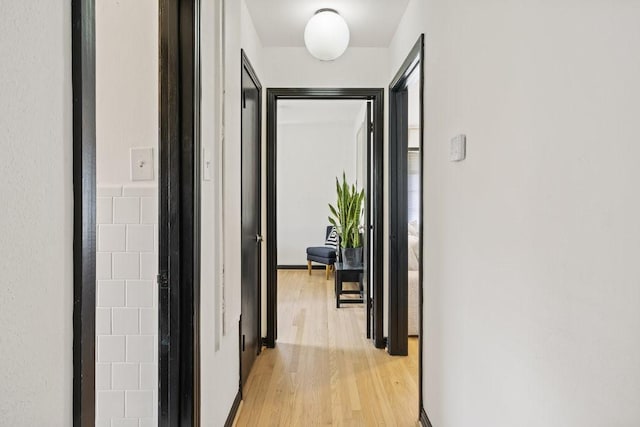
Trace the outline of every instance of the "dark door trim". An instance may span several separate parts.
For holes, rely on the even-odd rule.
[[[158,340],[159,362],[159,390],[158,415],[159,426],[186,426],[199,425],[200,415],[199,349],[200,293],[200,125],[199,0],[160,0],[160,111],[159,242],[159,327]]]
[[[407,160],[408,124],[408,93],[404,81],[400,80],[398,88],[390,88],[389,127],[390,132],[389,145],[389,294],[388,351],[390,355],[406,356],[408,352],[408,242],[407,234],[408,228]]]
[[[262,85],[245,51],[241,48],[241,80],[245,69],[258,91],[258,121],[257,125],[259,142],[258,147],[258,155],[260,159],[260,165],[256,173],[259,181],[258,190],[260,193],[260,201],[257,206],[258,214],[258,235],[262,236],[262,139],[262,102],[263,98],[262,91]],[[260,341],[257,350],[257,354],[260,354],[262,347],[261,339],[262,327],[262,260],[261,262],[262,254],[260,250],[257,277],[258,282],[257,291],[257,313],[255,313],[257,322],[256,329]],[[243,388],[242,379],[242,322],[245,317],[241,312],[239,346],[240,356],[240,368],[239,373],[240,377],[239,386],[239,393],[241,397]],[[243,205],[240,210],[244,211],[245,207]],[[241,177],[243,166],[241,161]],[[242,133],[242,122],[241,124],[241,131]],[[241,133],[241,140],[243,136]]]
[[[406,177],[408,172],[406,159],[407,143],[406,86],[409,75],[419,66],[420,144],[421,153],[420,160],[420,176],[421,190],[423,194],[424,176],[424,34],[421,34],[389,86],[390,99],[389,120],[389,153],[390,159],[389,188],[390,194],[405,193],[396,199],[390,197],[390,210],[389,225],[390,235],[389,268],[390,284],[394,273],[407,270],[407,239],[398,239],[399,236],[407,236],[407,186]],[[389,354],[406,354],[407,339],[408,283],[405,279],[396,286],[389,286]],[[425,410],[423,400],[423,377],[424,315],[423,311],[424,291],[423,283],[424,277],[424,255],[423,251],[424,243],[423,225],[424,219],[424,198],[422,194],[420,198],[420,217],[419,234],[420,238],[419,291],[419,415],[422,425],[431,425]],[[394,251],[394,241],[396,247],[400,242],[402,247]],[[399,201],[404,201],[395,209],[391,209]]]
[[[93,426],[95,422],[95,338],[96,286],[96,158],[95,39],[95,8],[94,0],[72,0],[72,80],[73,102],[73,164],[74,222],[73,252],[74,264],[73,341],[73,426],[78,427]]]
[[[383,285],[383,167],[384,89],[372,88],[267,88],[267,163],[266,170],[267,204],[266,208],[267,222],[266,230],[267,234],[267,293],[266,297],[267,323],[267,335],[264,341],[267,347],[273,348],[277,339],[277,212],[276,208],[277,194],[277,101],[287,99],[305,99],[328,100],[357,99],[374,101],[374,136],[372,154],[373,181],[372,185],[374,194],[373,206],[374,246],[374,305],[373,309],[375,317],[374,332],[374,345],[379,348],[384,348],[385,344],[383,329],[383,300],[384,296]]]
[[[389,206],[389,293],[388,352],[392,355],[408,355],[408,324],[407,314],[408,310],[407,243],[407,219],[408,215],[407,184],[407,172],[408,128],[407,80],[418,66],[420,74],[420,107],[422,115],[423,80],[422,65],[423,45],[423,36],[421,36],[414,46],[390,84],[389,93]],[[420,266],[420,282],[422,284],[422,266]],[[422,240],[422,220],[420,226],[420,236]],[[421,155],[420,165],[422,169],[423,159]],[[423,142],[421,133],[420,138],[421,148]],[[422,197],[420,210],[422,214]]]

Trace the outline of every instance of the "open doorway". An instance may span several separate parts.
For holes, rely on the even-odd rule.
[[[352,132],[357,125],[355,117],[363,118],[366,123],[364,135],[359,135],[367,140],[362,145],[360,172],[363,176],[362,188],[364,192],[362,239],[367,250],[363,252],[363,262],[360,271],[366,329],[364,333],[373,340],[373,344],[380,349],[384,347],[382,307],[383,299],[382,276],[382,194],[383,89],[267,89],[267,279],[266,311],[267,329],[265,344],[269,347],[275,347],[277,337],[278,313],[278,266],[304,266],[308,260],[303,247],[301,254],[301,261],[288,261],[286,250],[279,254],[279,201],[278,196],[279,186],[279,123],[280,103],[285,101],[285,112],[287,106],[293,107],[289,102],[360,101],[352,125]],[[318,217],[317,241],[322,244],[327,237],[329,211],[328,206],[322,210],[323,215]],[[353,177],[357,173],[356,150],[357,129],[351,137],[352,144],[349,152],[353,152]],[[297,162],[316,162],[312,156],[306,159],[298,158]],[[306,192],[313,194],[313,188],[306,188]],[[328,271],[325,263],[325,279],[328,278]],[[335,186],[335,177],[331,177],[331,185]],[[339,151],[333,154],[339,156],[343,154]],[[366,172],[364,168],[364,159],[366,159]],[[338,270],[334,276],[339,277]]]
[[[361,238],[346,243],[343,222],[333,216],[329,206],[346,211],[338,202],[337,186],[348,185],[352,200],[366,192],[369,159],[367,145],[371,141],[370,114],[371,102],[366,100],[296,100],[279,100],[277,107],[277,221],[278,305],[279,315],[284,324],[291,324],[291,317],[300,315],[295,300],[306,299],[310,304],[308,309],[315,311],[327,308],[326,299],[335,299],[335,308],[349,306],[354,317],[349,323],[362,323],[359,333],[364,338],[371,337],[371,314],[366,308],[369,281],[363,276],[372,269],[370,257],[363,257],[350,265],[342,255],[344,245],[351,244],[359,246],[355,251],[371,254],[370,239],[364,237],[365,200],[358,201],[352,216],[359,226]],[[319,292],[315,294],[304,292],[312,290]],[[281,335],[280,342],[288,341]]]
[[[74,378],[73,401],[74,425],[174,425],[196,423],[198,394],[197,333],[199,268],[197,176],[199,172],[198,121],[198,71],[196,41],[199,37],[196,21],[198,2],[179,3],[167,0],[158,3],[105,1],[97,5],[94,0],[72,0],[72,22],[74,189]],[[118,67],[124,58],[132,67]]]
[[[424,156],[423,133],[423,103],[424,81],[423,72],[424,36],[421,35],[395,76],[389,87],[390,95],[389,118],[390,129],[389,150],[389,190],[390,194],[389,219],[390,240],[389,257],[389,339],[388,352],[393,355],[407,355],[412,352],[418,352],[419,367],[418,372],[420,418],[424,425],[428,424],[422,401],[423,295],[423,175]]]

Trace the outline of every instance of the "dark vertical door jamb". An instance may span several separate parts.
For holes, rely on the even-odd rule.
[[[277,218],[276,206],[277,196],[277,95],[273,90],[267,89],[267,163],[266,170],[267,200],[266,209],[267,281],[266,301],[267,309],[267,333],[265,339],[265,345],[269,348],[275,348],[277,337]]]
[[[389,144],[389,162],[390,166],[389,181],[389,264],[389,287],[395,291],[389,291],[389,333],[388,352],[392,355],[408,355],[408,349],[408,270],[407,225],[408,213],[407,174],[408,120],[408,93],[406,87],[392,88],[390,96],[390,129],[392,133]]]
[[[199,174],[199,0],[160,0],[160,128],[159,219],[159,340],[158,344],[159,358],[159,425],[168,427],[199,425],[199,360],[197,356],[199,345],[199,281],[200,277]]]
[[[177,395],[169,391],[178,388],[179,372],[176,368],[176,363],[170,363],[170,359],[179,360],[179,354],[171,355],[170,350],[175,344],[177,336],[171,330],[171,326],[178,323],[179,309],[171,295],[172,288],[176,290],[179,277],[178,259],[179,251],[169,249],[179,241],[179,230],[169,226],[169,221],[179,221],[180,212],[177,204],[170,203],[170,194],[179,193],[179,181],[178,170],[171,165],[179,164],[179,153],[174,142],[180,140],[179,98],[179,57],[177,53],[178,11],[178,3],[174,0],[161,0],[159,10],[160,89],[159,122],[159,217],[159,272],[158,276],[159,298],[158,305],[159,309],[158,318],[159,333],[158,340],[159,361],[158,372],[158,404],[159,426],[178,425]]]
[[[180,265],[180,229],[172,225],[180,222],[180,205],[174,202],[175,195],[180,193],[180,154],[179,143],[181,138],[180,99],[180,66],[178,36],[179,0],[160,0],[160,107],[159,194],[159,273],[158,277],[159,293],[159,335],[158,339],[159,357],[158,375],[159,387],[158,400],[159,427],[179,426],[179,390],[180,372],[179,368],[180,353],[175,351],[179,345],[179,329],[180,307],[179,303]]]
[[[372,158],[373,124],[372,101],[368,100],[366,103],[365,128],[366,135],[365,140],[366,175],[363,184],[366,190],[365,207],[364,240],[364,247],[365,253],[363,257],[364,265],[365,297],[366,333],[366,337],[370,340],[373,336],[373,308],[372,285],[371,279],[373,275],[371,269],[373,262],[372,256],[373,252],[371,246],[374,243],[372,238],[373,232],[372,216],[373,208],[373,196],[371,174],[372,176]]]
[[[379,90],[374,98],[373,127],[374,134],[373,153],[373,172],[374,200],[373,215],[374,231],[373,235],[374,265],[374,305],[373,309],[374,315],[374,344],[376,348],[384,348],[386,344],[384,336],[384,263],[383,259],[384,241],[383,233],[384,223],[383,211],[384,207],[384,134],[384,90]]]
[[[424,37],[422,34],[413,47],[389,86],[390,97],[389,116],[389,218],[389,311],[388,352],[392,355],[407,355],[408,351],[408,226],[408,93],[407,85],[409,77],[419,67],[422,74],[422,64]],[[421,77],[421,91],[423,81]]]
[[[93,426],[95,421],[95,301],[96,268],[95,264],[96,252],[96,132],[95,109],[95,7],[94,0],[72,0],[72,79],[73,101],[73,179],[74,201],[74,235],[73,240],[74,276],[73,328],[73,427],[84,427]]]

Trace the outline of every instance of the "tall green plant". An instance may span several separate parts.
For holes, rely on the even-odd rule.
[[[329,220],[332,225],[335,226],[341,238],[341,246],[345,248],[354,248],[363,246],[360,237],[362,207],[364,199],[364,190],[358,191],[355,183],[349,187],[346,180],[346,175],[343,171],[343,179],[341,184],[336,177],[337,202],[335,207],[331,204],[329,204],[330,213]]]

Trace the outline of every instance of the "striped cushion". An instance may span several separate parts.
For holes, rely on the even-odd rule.
[[[332,228],[327,237],[325,241],[325,245],[328,246],[332,247],[337,250],[338,244],[338,235],[337,231],[335,227],[332,227]]]

